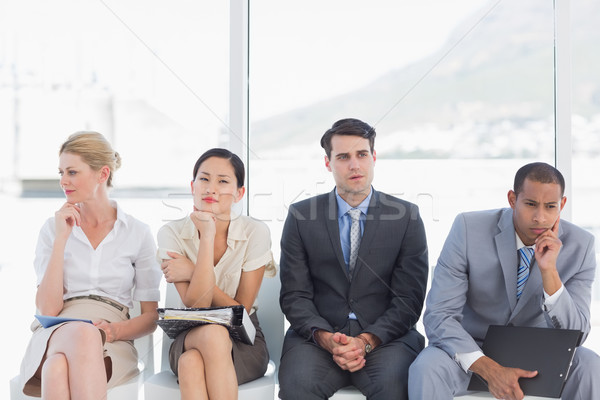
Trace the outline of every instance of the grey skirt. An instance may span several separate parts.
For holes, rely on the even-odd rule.
[[[20,375],[21,387],[26,395],[37,397],[41,397],[41,378],[35,375],[45,356],[49,339],[54,332],[65,323],[58,324],[44,329],[36,319],[31,326],[33,334],[25,353],[21,366]],[[137,352],[132,341],[118,341],[110,343],[105,342],[105,335],[101,332],[103,342],[105,362],[107,366],[108,389],[123,383],[139,374]],[[63,309],[58,316],[85,319],[104,319],[110,322],[117,322],[129,319],[128,308],[123,306],[121,311],[107,303],[91,299],[78,299],[65,301]]]
[[[259,324],[258,318],[255,311],[249,316],[256,329],[256,334],[253,346],[232,339],[232,356],[238,383],[238,385],[263,377],[268,367],[269,360],[269,356],[264,336]],[[170,366],[175,375],[178,375],[178,362],[179,358],[184,351],[184,344],[186,335],[191,330],[186,330],[178,335],[171,345],[169,353],[169,358]]]

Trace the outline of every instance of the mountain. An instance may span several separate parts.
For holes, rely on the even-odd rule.
[[[551,2],[531,1],[523,2],[505,1],[489,5],[458,24],[444,46],[430,56],[398,70],[393,70],[361,89],[252,124],[251,142],[261,158],[296,158],[300,156],[322,154],[318,141],[323,132],[339,117],[358,117],[374,125],[378,133],[378,153],[380,157],[428,158],[465,157],[551,157],[554,153],[554,12]],[[587,120],[599,113],[600,97],[600,52],[592,51],[600,41],[600,32],[595,18],[600,14],[600,1],[580,0],[572,5],[573,95],[573,111]],[[528,137],[532,144],[531,149],[523,150],[514,143]],[[600,155],[600,148],[594,150]]]

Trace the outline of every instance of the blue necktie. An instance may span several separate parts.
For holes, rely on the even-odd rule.
[[[522,293],[530,273],[530,265],[533,258],[534,253],[534,249],[526,247],[522,247],[519,251],[520,260],[519,265],[517,279],[517,299],[519,299]]]

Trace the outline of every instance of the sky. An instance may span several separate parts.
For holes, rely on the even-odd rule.
[[[18,1],[0,0],[0,81],[7,87],[19,87],[19,109],[14,111],[14,96],[11,90],[0,91],[0,131],[5,132],[0,141],[4,152],[1,177],[11,175],[16,164],[18,176],[39,176],[41,171],[55,171],[55,153],[46,151],[63,140],[68,133],[90,128],[103,132],[119,131],[119,138],[108,138],[128,155],[137,147],[138,132],[142,132],[142,143],[163,143],[165,130],[174,128],[169,121],[176,121],[179,142],[192,140],[193,146],[214,146],[227,125],[229,92],[229,2],[184,0],[166,2],[158,0],[24,0]],[[388,71],[419,60],[443,46],[450,32],[469,16],[494,5],[497,1],[458,0],[451,2],[439,0],[377,0],[367,3],[356,0],[301,1],[253,0],[250,6],[250,123],[362,87]],[[16,114],[28,116],[19,118],[21,143],[15,146],[12,118]],[[163,151],[180,151],[167,147],[151,150],[147,157],[154,159]],[[117,116],[106,115],[112,103],[116,102]]]
[[[495,1],[458,0],[454,1],[428,0],[418,1],[396,0],[379,0],[366,3],[359,0],[347,0],[325,1],[313,0],[297,2],[271,0],[253,1],[251,6],[250,61],[251,89],[256,96],[252,106],[252,118],[256,120],[318,101],[327,97],[344,93],[363,86],[389,71],[416,61],[441,48],[447,40],[449,33],[470,15],[493,5]]]
[[[186,120],[177,108],[197,107],[199,102],[218,113],[227,103],[228,31],[229,9],[225,1],[202,1],[182,0],[166,2],[155,0],[57,0],[50,2],[40,0],[0,1],[0,41],[0,62],[17,59],[20,67],[35,70],[44,67],[44,79],[55,82],[71,80],[76,85],[89,78],[89,69],[95,69],[99,80],[110,85],[113,91],[142,96],[154,102],[167,112]],[[491,6],[498,1],[457,0],[451,2],[440,0],[377,0],[366,3],[359,0],[309,0],[296,2],[276,0],[252,0],[250,6],[250,86],[252,98],[252,119],[257,120],[363,86],[388,71],[414,62],[440,48],[453,28],[474,12]],[[182,98],[181,102],[172,102],[173,98]]]

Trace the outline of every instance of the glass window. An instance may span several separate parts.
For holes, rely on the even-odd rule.
[[[123,166],[118,175],[116,187],[154,188],[186,183],[198,153],[223,141],[221,134],[227,132],[229,61],[229,2],[159,1],[98,2],[91,3],[68,0],[49,2],[31,0],[22,2],[5,2],[2,16],[3,42],[0,98],[7,118],[3,118],[4,128],[13,135],[2,135],[2,178],[14,177],[26,183],[25,189],[37,189],[41,180],[56,179],[57,148],[69,134],[81,130],[96,130],[107,136],[123,157]]]
[[[14,330],[6,331],[3,337],[14,349],[9,360],[0,366],[0,393],[7,393],[8,380],[18,374],[20,361],[30,337],[28,328],[35,312],[35,283],[33,260],[38,232],[42,225],[65,201],[58,184],[58,147],[72,132],[83,130],[99,131],[109,139],[122,157],[122,166],[115,176],[113,195],[127,212],[150,225],[154,233],[168,220],[183,217],[191,207],[189,192],[193,165],[202,151],[228,142],[229,62],[229,2],[181,0],[168,1],[146,0],[85,2],[74,0],[26,0],[22,1],[0,1],[0,172],[0,240],[3,250],[0,254],[0,290],[2,303],[21,305],[5,309],[5,318],[14,322]]]
[[[600,182],[596,175],[600,168],[600,77],[597,73],[600,69],[600,58],[594,49],[600,36],[600,28],[592,16],[600,12],[600,6],[597,2],[584,0],[575,0],[571,2],[572,50],[572,161],[573,175],[572,196],[568,200],[572,205],[573,222],[587,229],[596,235],[596,252],[599,254],[600,228],[600,214],[594,211],[596,206],[600,203]],[[595,308],[600,307],[600,270],[597,270],[595,287],[593,295]]]
[[[374,187],[418,204],[426,225],[430,250],[430,264],[434,264],[455,215],[462,211],[507,206],[506,196],[518,167],[534,159],[554,163],[553,6],[548,1],[429,1],[417,2],[378,1],[367,5],[359,1],[308,1],[293,7],[274,0],[251,3],[251,128],[250,137],[252,181],[250,209],[252,215],[270,222],[276,244],[289,203],[333,189],[333,179],[325,168],[319,138],[339,118],[356,117],[374,125],[378,133],[375,146],[377,153]]]

